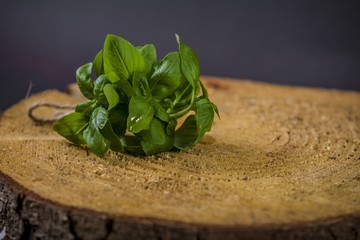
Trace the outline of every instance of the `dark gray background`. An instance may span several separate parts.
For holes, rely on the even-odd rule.
[[[177,1],[88,1],[8,1],[1,1],[0,12],[0,111],[25,97],[30,81],[33,85],[32,93],[51,88],[65,89],[66,85],[75,81],[74,73],[77,67],[92,60],[96,53],[100,49],[107,33],[114,33],[127,39],[135,45],[152,43],[156,45],[160,59],[165,53],[178,49],[173,33],[178,33],[199,55],[202,74],[255,80],[282,84],[355,90],[360,90],[360,32],[360,10],[358,1],[323,0],[313,1]]]

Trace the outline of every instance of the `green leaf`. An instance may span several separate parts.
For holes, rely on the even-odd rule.
[[[110,148],[115,151],[123,152],[124,150],[121,139],[117,135],[114,131],[110,122],[108,121],[103,128],[103,129],[99,130],[102,135],[103,136],[111,142],[110,144]]]
[[[215,104],[211,102],[211,107],[212,105],[213,110],[217,115],[220,120],[220,116],[218,108]]]
[[[91,116],[90,122],[90,126],[91,125],[98,129],[102,129],[104,127],[108,120],[108,113],[106,109],[100,106],[101,107],[96,108],[93,112]]]
[[[119,95],[116,90],[112,84],[106,84],[103,90],[106,98],[109,104],[108,110],[110,110],[116,106],[119,102]]]
[[[140,132],[140,131],[148,129],[151,121],[153,119],[154,113],[154,108],[149,103],[146,98],[145,98],[141,96],[133,96],[130,101],[129,106],[129,115],[127,121],[127,126],[128,130],[134,133]]]
[[[141,140],[149,142],[153,144],[164,144],[166,140],[167,137],[164,126],[158,119],[154,118],[153,118],[150,123],[149,129],[148,130],[144,130],[137,134],[141,139]]]
[[[152,96],[157,99],[162,100],[167,97],[173,94],[178,87],[181,83],[182,74],[181,73],[180,62],[180,58],[178,52],[171,52],[164,57],[160,62],[156,64],[154,68],[154,72],[151,77],[149,84],[151,91]]]
[[[150,129],[142,131],[138,134],[136,134],[141,140],[141,144],[142,148],[146,155],[150,155],[165,151],[170,151],[173,145],[173,138],[170,136],[166,134],[166,128],[164,124],[159,120],[155,118],[151,121],[150,125]]]
[[[204,98],[208,98],[208,91],[207,90],[201,81],[200,79],[199,81],[202,93],[202,95]]]
[[[176,119],[170,119],[166,128],[166,131],[167,135],[172,136],[174,135],[175,131],[176,128],[178,123]]]
[[[153,67],[157,61],[157,56],[155,46],[152,44],[145,44],[147,45],[137,47],[137,48],[140,52],[144,60],[144,65],[145,63],[144,69],[144,73],[147,74],[151,73],[153,68]]]
[[[180,86],[175,93],[175,98],[173,102],[173,105],[172,112],[178,112],[189,107],[193,104],[195,99],[194,96],[198,95],[197,94],[196,92],[185,78],[183,76],[182,81]]]
[[[140,144],[140,139],[135,136],[133,136],[125,135],[124,138],[126,143],[124,147],[125,151],[141,155],[143,155],[145,154],[143,150],[142,149],[141,142]]]
[[[173,105],[176,106],[172,109],[171,110],[169,114],[170,118],[179,118],[183,116],[189,112],[189,111],[193,110],[195,102],[196,96],[196,89],[192,89],[192,93],[190,101],[184,102],[182,100],[178,106],[176,102],[177,98],[173,103]]]
[[[123,79],[118,76],[117,76],[115,72],[109,72],[111,73],[107,73],[106,75],[110,81],[110,82],[115,83],[122,92],[126,95],[130,97],[133,95],[133,89],[131,85],[127,80]]]
[[[207,132],[211,130],[211,128],[213,121],[214,115],[214,111],[213,107],[211,103],[208,99],[204,98],[196,102],[196,121],[197,125],[198,137],[197,142],[201,140],[201,139],[205,134]]]
[[[166,152],[171,150],[173,146],[173,141],[166,142],[166,144],[159,145],[144,141],[141,141],[141,146],[143,151],[147,156],[157,154],[162,152]]]
[[[196,88],[198,84],[200,74],[200,70],[198,60],[197,54],[188,46],[181,41],[179,36],[176,33],[176,38],[179,45],[179,50],[181,61],[181,68],[182,72],[193,88]]]
[[[81,113],[77,112],[73,112],[65,116],[58,120],[53,124],[53,128],[56,132],[70,141],[76,144],[81,144],[85,143],[84,138],[83,140],[82,132],[86,126],[87,126],[89,121],[89,117]]]
[[[154,100],[152,100],[151,103],[152,107],[153,105],[154,111],[154,115],[161,120],[165,122],[168,122],[169,120],[169,115],[165,110],[159,103]]]
[[[96,76],[98,77],[103,74],[104,74],[103,57],[103,50],[99,51],[98,53],[95,57],[95,58],[93,62],[93,66],[95,70]]]
[[[133,90],[135,95],[140,96],[146,97],[150,96],[150,90],[146,76],[143,73],[139,72],[134,73],[134,74],[132,82],[133,86]]]
[[[89,101],[88,101],[77,104],[77,106],[75,108],[75,112],[81,113],[85,115],[90,117],[90,116],[95,108],[96,108],[101,104],[94,99]]]
[[[118,104],[117,106],[109,111],[108,110],[109,120],[110,122],[114,131],[118,136],[122,136],[125,134],[127,125],[128,109],[128,105],[126,104]]]
[[[183,150],[187,149],[195,145],[197,140],[198,139],[196,117],[195,115],[189,115],[179,129],[175,131],[174,140],[174,147],[178,149]]]
[[[175,93],[176,98],[176,102],[188,102],[191,98],[192,93],[193,91],[192,87],[188,81],[187,81],[184,76],[181,81],[181,84]]]
[[[78,86],[81,92],[86,98],[90,99],[90,100],[94,98],[93,91],[94,85],[93,81],[90,76],[91,75],[92,67],[92,63],[88,63],[78,68],[76,72],[76,78]]]
[[[83,135],[84,138],[90,150],[98,156],[103,157],[107,152],[110,148],[111,142],[107,139],[103,137],[99,130],[90,125],[84,130]]]
[[[111,144],[110,140],[109,140],[102,135],[100,131],[104,128],[108,121],[108,115],[106,109],[101,107],[97,107],[92,113],[88,127],[83,131],[83,137],[87,144],[90,150],[100,157],[103,157],[105,154],[109,149]]]
[[[109,81],[104,73],[103,75],[101,75],[96,79],[93,92],[95,99],[103,104],[107,102],[106,96],[105,96],[104,92],[104,88],[109,82]]]
[[[103,53],[104,69],[106,74],[113,73],[121,79],[125,80],[129,80],[135,72],[144,70],[144,60],[140,52],[130,43],[126,40],[120,37],[108,33],[104,45]],[[108,76],[111,81],[113,80]]]

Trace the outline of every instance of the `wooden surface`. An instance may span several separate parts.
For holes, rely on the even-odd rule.
[[[243,81],[234,81],[212,78],[204,78],[211,100],[218,105],[222,119],[215,121],[212,132],[206,135],[201,143],[186,152],[170,152],[148,157],[142,157],[110,152],[103,160],[81,148],[74,146],[53,132],[50,125],[36,125],[27,116],[27,111],[31,105],[40,102],[58,103],[71,105],[82,100],[73,88],[72,95],[54,91],[49,91],[34,95],[4,112],[0,121],[0,230],[6,228],[7,237],[16,237],[52,239],[119,239],[123,238],[178,239],[237,239],[241,236],[247,239],[282,239],[286,238],[329,239],[355,239],[360,237],[360,93],[288,87]],[[58,114],[59,112],[43,108],[35,111],[36,115],[46,117]]]

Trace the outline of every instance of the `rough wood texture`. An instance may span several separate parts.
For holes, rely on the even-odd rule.
[[[32,96],[4,112],[0,122],[0,231],[5,228],[7,239],[145,239],[267,239],[360,239],[360,94],[355,92],[285,87],[244,81],[229,81],[204,77],[211,99],[220,107],[221,121],[216,120],[212,132],[205,136],[201,143],[189,151],[164,153],[149,157],[136,157],[128,154],[110,153],[102,160],[84,149],[74,146],[54,133],[49,125],[41,126],[35,124],[25,115],[31,105],[38,102],[53,102],[71,105],[82,100],[76,94],[70,95],[52,90]],[[47,117],[54,114],[53,110],[44,108],[36,110],[35,114]]]

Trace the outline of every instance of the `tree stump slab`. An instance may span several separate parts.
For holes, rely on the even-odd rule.
[[[53,90],[33,95],[10,108],[1,115],[0,126],[0,236],[9,239],[247,239],[360,239],[360,93],[356,92],[289,87],[243,81],[205,77],[203,81],[208,88],[210,98],[219,107],[221,120],[215,120],[212,131],[194,148],[181,152],[168,152],[147,157],[111,152],[102,159],[83,148],[75,146],[55,133],[49,125],[37,125],[27,115],[28,109],[34,104],[42,102],[72,105],[83,100],[74,89],[71,94]],[[33,113],[43,117],[57,115],[59,111],[43,107]]]

